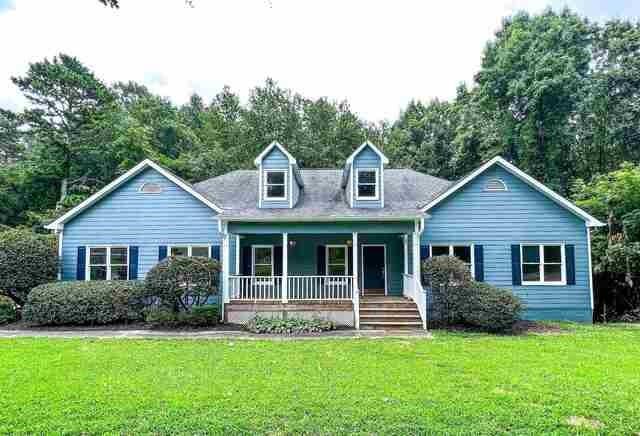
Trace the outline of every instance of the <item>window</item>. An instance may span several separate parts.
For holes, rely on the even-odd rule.
[[[286,199],[287,190],[286,187],[286,171],[282,170],[265,170],[264,182],[265,190],[265,199],[274,200],[281,200]]]
[[[561,285],[565,284],[564,245],[558,244],[541,244],[539,245],[521,245],[521,256],[522,284],[556,284]]]
[[[88,273],[86,274],[87,280],[128,280],[128,246],[118,247],[102,246],[104,247],[89,247],[88,252],[88,260],[87,265]]]
[[[486,184],[485,187],[485,191],[507,191],[507,187],[504,181],[500,179],[489,179]]]
[[[336,275],[343,276],[347,275],[347,245],[326,245],[326,271],[327,275]]]
[[[378,199],[379,194],[378,183],[378,168],[372,168],[370,169],[357,169],[357,199]]]
[[[252,254],[253,260],[252,264],[253,268],[252,275],[257,276],[273,276],[273,246],[257,245],[252,245]]]
[[[159,184],[155,183],[143,183],[140,188],[139,190],[141,193],[150,194],[159,194],[162,192],[162,188]]]
[[[182,246],[169,246],[169,255],[173,257],[181,256],[194,257],[210,257],[210,245],[186,245]]]
[[[472,276],[474,275],[474,264],[473,245],[431,245],[431,257],[442,256],[452,256],[456,257],[464,262],[468,266]]]

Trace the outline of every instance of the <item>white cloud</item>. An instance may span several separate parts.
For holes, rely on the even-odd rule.
[[[337,100],[348,99],[355,111],[368,120],[393,119],[410,99],[452,98],[458,83],[471,80],[480,65],[482,49],[498,27],[503,17],[518,9],[537,11],[545,6],[547,0],[427,1],[354,1],[328,0],[315,2],[290,0],[194,0],[195,8],[186,7],[182,0],[121,0],[120,10],[107,9],[96,0],[16,0],[15,7],[0,14],[0,41],[5,41],[0,48],[0,105],[17,107],[25,103],[9,77],[26,73],[29,63],[64,52],[76,56],[106,81],[133,80],[147,84],[153,91],[182,104],[196,90],[208,100],[226,84],[245,98],[251,88],[272,77],[282,85],[313,98],[324,96]]]

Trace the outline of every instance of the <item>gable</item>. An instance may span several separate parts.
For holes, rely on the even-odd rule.
[[[263,158],[262,163],[263,168],[268,169],[288,169],[289,165],[289,160],[287,156],[278,148],[274,148]]]

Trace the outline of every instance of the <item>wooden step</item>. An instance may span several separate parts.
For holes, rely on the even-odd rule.
[[[360,319],[361,324],[364,323],[373,323],[380,322],[384,323],[413,322],[417,322],[421,323],[421,319],[419,315],[415,316],[394,315],[392,316],[378,316],[374,315],[362,316],[361,314]]]
[[[417,308],[392,307],[364,308],[360,307],[360,315],[378,314],[401,315],[419,315]]]
[[[418,321],[395,321],[391,322],[383,321],[368,322],[360,321],[360,329],[422,329],[422,322]]]
[[[389,309],[393,308],[402,309],[417,309],[415,303],[411,302],[391,302],[393,303],[387,302],[360,302],[360,308],[363,309],[390,308]]]

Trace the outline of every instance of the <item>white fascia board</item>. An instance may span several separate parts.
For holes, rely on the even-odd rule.
[[[101,189],[51,223],[45,226],[45,228],[53,230],[59,229],[66,222],[94,204],[127,181],[147,168],[152,168],[218,213],[222,213],[222,209],[193,189],[190,185],[149,159],[145,159]]]
[[[260,166],[263,159],[273,148],[278,148],[288,159],[291,164],[296,164],[297,162],[295,158],[278,142],[274,141],[269,145],[258,155],[254,161],[255,166]]]
[[[365,147],[369,146],[381,159],[383,166],[389,163],[388,158],[372,143],[367,140],[362,144],[347,158],[346,162],[350,164],[352,163],[354,159]]]
[[[560,195],[550,189],[501,157],[496,156],[456,183],[446,191],[421,209],[424,213],[443,201],[466,185],[490,167],[496,164],[500,166],[510,173],[526,183],[558,204],[581,218],[585,221],[588,227],[600,227],[606,225]]]
[[[257,218],[245,218],[228,216],[223,219],[228,222],[260,223],[283,222],[337,222],[352,221],[375,222],[401,221],[408,220],[414,221],[418,219],[422,219],[424,215],[421,214],[417,215],[412,215],[389,217],[352,217],[348,216],[332,217],[316,217],[312,216],[306,217],[287,217]]]

